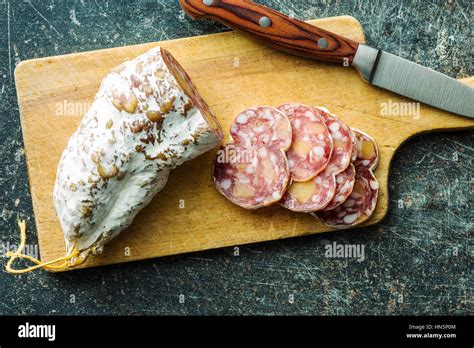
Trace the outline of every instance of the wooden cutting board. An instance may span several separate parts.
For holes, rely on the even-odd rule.
[[[167,48],[183,65],[227,132],[231,121],[240,110],[257,105],[277,105],[292,101],[313,105],[325,106],[352,127],[356,127],[375,137],[380,149],[380,163],[376,173],[380,183],[380,196],[374,216],[364,225],[376,224],[386,215],[388,204],[387,180],[390,162],[397,148],[409,137],[426,131],[449,130],[474,127],[474,121],[422,105],[419,116],[398,116],[392,108],[392,116],[384,115],[382,108],[412,101],[369,85],[360,79],[356,71],[350,68],[311,61],[279,52],[249,40],[235,32],[218,34],[23,61],[17,66],[15,74],[31,191],[42,260],[47,261],[63,255],[65,251],[62,233],[53,207],[52,194],[58,162],[63,149],[94,96],[102,78],[115,66],[144,52],[157,45]],[[165,189],[139,214],[130,228],[106,246],[104,254],[90,258],[81,268],[202,250],[318,233],[331,230],[308,214],[294,213],[277,206],[251,211],[234,206],[215,190],[211,177],[211,164],[216,151],[211,152],[178,168],[173,172]],[[362,26],[352,17],[344,16],[311,21],[321,27],[360,42],[365,41]],[[465,81],[474,85],[474,78]]]

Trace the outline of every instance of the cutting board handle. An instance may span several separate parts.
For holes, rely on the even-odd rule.
[[[216,20],[242,33],[277,49],[300,56],[314,59],[342,64],[352,64],[356,52],[359,44],[356,42],[309,24],[290,17],[264,6],[255,3],[249,0],[179,0],[182,8],[194,19],[205,18]]]

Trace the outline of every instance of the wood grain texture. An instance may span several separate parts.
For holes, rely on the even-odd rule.
[[[390,162],[397,148],[407,139],[419,133],[438,130],[453,130],[473,127],[473,121],[422,105],[419,117],[393,116],[382,116],[380,110],[383,103],[411,102],[410,100],[371,86],[361,80],[354,69],[294,57],[265,47],[234,33],[219,34],[60,56],[22,62],[16,69],[16,82],[30,183],[42,260],[46,261],[64,255],[64,244],[61,230],[53,208],[52,195],[56,170],[62,150],[79,123],[83,113],[82,106],[92,101],[102,78],[115,66],[142,53],[158,44],[168,49],[182,64],[226,130],[237,113],[246,108],[257,105],[277,105],[290,101],[325,106],[351,126],[365,131],[375,138],[380,148],[380,164],[375,173],[380,182],[381,190],[377,209],[366,225],[378,223],[388,211],[387,180]],[[325,232],[331,230],[307,214],[294,213],[276,206],[253,211],[248,211],[235,206],[219,194],[213,186],[210,171],[215,151],[183,165],[173,172],[166,187],[137,217],[131,228],[107,245],[104,254],[89,259],[82,267],[96,266],[221,247]],[[337,17],[310,22],[358,42],[365,41],[360,23],[351,17]],[[474,79],[470,78],[466,81],[474,85]],[[179,208],[181,202],[185,203],[184,209]],[[125,254],[125,248],[130,251],[130,255]]]
[[[180,5],[190,16],[196,19],[206,18],[216,20],[250,37],[280,50],[308,58],[337,63],[352,62],[358,47],[358,42],[329,31],[293,18],[272,9],[248,0],[213,0],[212,5],[206,6],[202,0],[180,0]],[[271,19],[271,25],[267,27],[261,26],[259,21],[263,16]],[[325,39],[328,47],[320,47],[317,42],[321,39]]]

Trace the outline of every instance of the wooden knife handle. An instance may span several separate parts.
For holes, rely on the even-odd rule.
[[[216,20],[244,34],[282,51],[309,58],[338,63],[352,63],[359,44],[358,43],[317,27],[290,17],[264,6],[255,3],[249,0],[179,0],[182,8],[194,19],[205,18]]]

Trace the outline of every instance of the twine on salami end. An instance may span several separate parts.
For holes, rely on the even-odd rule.
[[[17,250],[14,252],[8,251],[5,256],[10,258],[5,266],[8,273],[17,274],[23,274],[41,268],[53,271],[59,271],[74,267],[84,262],[87,258],[88,254],[82,256],[80,251],[73,247],[71,254],[47,262],[43,262],[33,257],[22,253],[26,245],[26,224],[25,220],[17,220],[20,230],[20,243]],[[36,264],[35,266],[31,266],[23,269],[13,269],[12,264],[17,259],[23,259],[28,260]],[[62,262],[58,265],[53,265],[59,262]],[[67,262],[72,260],[74,262]]]

